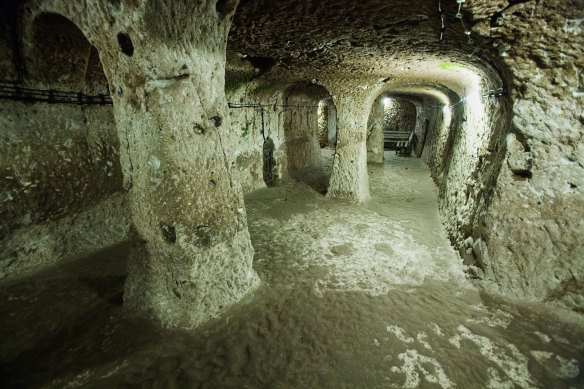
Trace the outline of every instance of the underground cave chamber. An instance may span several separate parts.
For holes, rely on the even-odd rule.
[[[0,205],[0,333],[2,337],[0,376],[4,387],[581,387],[584,343],[583,242],[582,56],[581,0],[562,2],[415,1],[406,8],[394,1],[223,1],[89,1],[84,5],[57,0],[10,0],[0,6]]]

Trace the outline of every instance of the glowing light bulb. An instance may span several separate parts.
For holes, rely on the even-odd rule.
[[[386,108],[390,106],[391,106],[392,102],[392,99],[390,97],[386,97],[384,98],[383,99],[383,103]]]

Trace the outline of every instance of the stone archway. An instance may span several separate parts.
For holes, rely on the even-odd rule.
[[[2,242],[0,273],[8,275],[119,243],[128,237],[129,213],[123,188],[118,139],[112,106],[108,94],[108,82],[96,50],[72,21],[56,13],[40,12],[25,25],[26,44],[21,45],[22,61],[27,71],[21,77],[4,87],[15,91],[11,98],[0,101],[0,109],[13,125],[4,128],[0,165],[6,176],[11,178],[0,183],[0,192],[9,194],[12,200],[4,205],[0,238]]]
[[[319,167],[321,164],[321,156],[319,140],[319,102],[329,94],[323,87],[314,85],[303,86],[299,84],[288,88],[284,93],[283,116],[284,114],[283,122],[287,160],[287,169],[289,174],[308,167]]]
[[[334,139],[336,135],[336,121],[334,104],[328,91],[320,85],[308,84],[296,84],[286,89],[283,94],[282,117],[283,132],[285,141],[284,146],[287,171],[290,176],[307,184],[321,194],[326,194],[328,190],[332,160],[334,148],[329,147],[329,138]]]
[[[336,110],[332,98],[328,97],[320,100],[318,105],[319,131],[319,140],[321,149],[328,148],[333,150],[336,146],[337,135],[336,132]]]
[[[97,50],[109,82],[118,137],[120,142],[120,159],[132,222],[130,258],[124,296],[124,309],[132,315],[148,317],[163,327],[191,328],[219,314],[257,286],[259,281],[252,267],[253,249],[250,242],[240,184],[231,173],[224,146],[227,142],[229,123],[224,92],[226,38],[234,10],[233,2],[226,2],[218,9],[213,5],[182,1],[166,4],[155,1],[140,7],[126,7],[122,14],[120,4],[110,3],[104,6],[110,11],[103,13],[101,7],[90,8],[81,12],[67,2],[39,2],[38,7],[31,5],[29,16],[49,11],[70,17]],[[183,29],[165,28],[177,23],[188,27]],[[111,27],[110,12],[115,15],[115,28]]]

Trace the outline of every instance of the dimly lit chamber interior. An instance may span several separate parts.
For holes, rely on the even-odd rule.
[[[392,0],[198,1],[176,0],[4,0],[0,6],[0,332],[0,387],[356,388],[477,387],[502,388],[584,388],[584,224],[583,1],[412,0],[406,4]]]

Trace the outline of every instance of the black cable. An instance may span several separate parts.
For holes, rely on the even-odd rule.
[[[283,104],[279,104],[275,103],[273,104],[251,103],[228,103],[228,107],[232,109],[251,108],[255,108],[257,109],[273,107],[288,108],[318,108],[318,105],[305,105]]]
[[[13,82],[5,81],[0,81],[0,99],[29,102],[43,102],[51,104],[64,104],[87,105],[113,105],[111,96],[105,94],[93,95],[87,95],[80,92],[71,92],[55,90],[47,90],[22,87]]]

